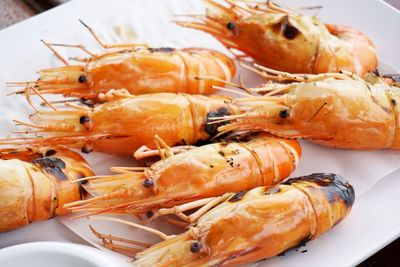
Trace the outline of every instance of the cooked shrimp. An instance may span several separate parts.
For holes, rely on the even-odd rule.
[[[310,139],[317,143],[328,146],[341,148],[354,149],[400,149],[399,113],[400,93],[399,88],[390,86],[373,73],[366,75],[363,79],[352,73],[332,73],[316,75],[293,75],[286,73],[281,73],[262,68],[267,71],[266,76],[271,77],[275,75],[280,79],[284,76],[285,84],[275,83],[268,83],[252,90],[254,92],[263,92],[269,94],[265,96],[257,96],[234,100],[238,110],[243,110],[243,114],[235,115],[221,120],[231,123],[219,127],[222,132],[238,129],[247,130],[263,130],[282,137],[291,138],[301,138]],[[292,83],[287,82],[292,79]]]
[[[132,43],[112,44],[105,44],[92,28],[80,20],[81,24],[86,28],[100,46],[106,51],[102,54],[95,54],[81,44],[62,44],[42,42],[54,53],[56,57],[66,65],[65,67],[46,69],[39,71],[39,80],[32,82],[10,82],[7,86],[16,87],[35,86],[39,93],[60,94],[82,98],[85,101],[89,99],[96,101],[99,93],[104,93],[111,89],[119,89],[124,88],[134,95],[153,93],[169,92],[174,93],[207,94],[213,92],[212,85],[221,85],[221,82],[214,80],[197,79],[204,76],[213,76],[223,80],[231,80],[235,73],[235,64],[230,58],[219,52],[210,49],[196,48],[177,49],[166,47],[150,48],[145,44]],[[77,48],[90,56],[85,59],[74,58],[84,64],[78,65],[69,65],[68,61],[57,52],[53,47],[61,47]],[[20,93],[25,90],[15,92]]]
[[[316,73],[337,72],[341,70],[346,70],[362,75],[369,71],[375,70],[377,66],[377,52],[373,44],[368,37],[353,28],[332,24],[325,24],[315,17],[302,15],[280,7],[270,1],[260,2],[225,0],[225,6],[213,0],[205,0],[207,14],[198,21],[190,22],[178,21],[179,25],[204,31],[211,34],[226,46],[244,52],[239,57],[249,56],[264,66],[293,73]]]
[[[86,161],[80,155],[61,146],[56,146],[52,147],[41,147],[40,149],[33,147],[21,150],[9,149],[0,149],[0,186],[1,190],[0,199],[0,232],[8,231],[28,224],[32,222],[49,219],[57,215],[61,215],[69,212],[62,207],[65,203],[82,199],[85,194],[81,187],[81,183],[70,183],[73,181],[89,176],[93,176],[93,173]]]
[[[290,175],[298,164],[301,153],[301,149],[297,141],[273,137],[265,133],[245,137],[247,139],[240,142],[215,143],[202,146],[174,155],[174,149],[167,146],[160,138],[156,137],[160,149],[155,151],[145,151],[141,150],[135,154],[136,158],[141,158],[155,155],[159,153],[163,159],[146,168],[137,167],[129,168],[113,168],[123,173],[109,176],[97,176],[92,179],[88,178],[84,187],[94,198],[75,202],[65,205],[75,211],[87,211],[84,215],[102,213],[141,213],[192,201],[197,199],[217,196],[227,192],[246,190],[259,186],[273,186]]]
[[[153,232],[165,240],[135,255],[134,266],[234,266],[252,262],[275,256],[292,248],[302,245],[328,231],[345,218],[350,211],[355,199],[355,194],[351,185],[341,176],[328,173],[318,173],[312,175],[289,179],[272,188],[266,187],[258,187],[251,190],[228,195],[226,201],[213,203],[213,208],[201,216],[183,233],[176,236],[169,236],[153,229],[141,226],[141,228]],[[113,236],[101,234],[95,231],[97,235],[102,237],[107,247],[114,239],[113,245],[117,240]],[[137,226],[131,223],[121,220],[106,217],[98,218]],[[118,244],[113,247],[118,250]],[[171,211],[177,210],[175,206]]]
[[[69,105],[72,109],[68,110],[61,110],[45,111],[39,110],[29,118],[35,123],[17,122],[23,125],[35,129],[33,132],[43,132],[54,137],[42,138],[19,138],[0,141],[0,143],[23,144],[27,142],[31,144],[62,144],[82,147],[82,151],[87,153],[93,150],[107,153],[123,155],[130,155],[142,145],[154,148],[153,135],[158,134],[168,145],[191,144],[204,142],[217,135],[217,125],[207,125],[211,118],[234,113],[229,103],[230,98],[214,95],[210,96],[164,93],[135,96],[131,95],[125,90],[113,90],[105,94],[101,94],[100,99],[107,102],[92,108]]]

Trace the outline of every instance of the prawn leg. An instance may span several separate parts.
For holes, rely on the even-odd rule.
[[[218,205],[234,195],[233,193],[227,193],[221,196],[202,199],[195,201],[183,204],[179,206],[176,206],[172,208],[166,208],[158,210],[151,218],[152,220],[160,216],[164,216],[169,214],[173,214],[185,221],[189,223],[196,222],[201,216],[214,207]],[[201,207],[200,209],[188,216],[182,213],[190,210]]]

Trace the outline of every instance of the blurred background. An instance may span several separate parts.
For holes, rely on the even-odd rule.
[[[2,29],[24,20],[35,15],[70,1],[71,0],[0,0],[0,29]],[[395,241],[359,265],[361,267],[391,267],[400,266],[400,238]],[[400,0],[384,0],[388,3],[400,10]],[[146,1],[144,0],[135,0],[138,1]]]

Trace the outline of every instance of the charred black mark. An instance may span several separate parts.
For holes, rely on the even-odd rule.
[[[81,152],[87,154],[88,154],[93,151],[93,148],[90,146],[86,145],[82,147]]]
[[[291,40],[293,39],[300,33],[298,29],[291,25],[287,23],[288,24],[284,24],[283,30],[283,34],[287,39]]]
[[[216,112],[214,111],[210,111],[207,115],[206,119],[205,132],[211,136],[211,137],[216,135],[218,132],[218,127],[219,127],[227,123],[228,122],[224,122],[209,124],[214,121],[211,119],[225,116],[230,114],[227,108],[223,107],[220,107]]]
[[[80,83],[84,83],[88,81],[87,77],[84,75],[80,75],[78,79],[79,84]]]
[[[382,76],[384,77],[382,78],[389,78],[393,80],[394,82],[399,83],[400,81],[400,74],[387,74]]]
[[[311,236],[308,236],[306,237],[301,240],[300,240],[298,244],[285,250],[279,254],[277,255],[280,256],[284,256],[286,252],[287,252],[293,249],[296,249],[297,252],[301,247],[303,247],[311,240]]]
[[[199,250],[201,250],[203,246],[200,242],[196,241],[192,243],[190,249],[190,251],[193,253],[197,253],[201,251]]]
[[[234,162],[233,158],[227,158],[226,160],[228,164],[232,167],[234,166]]]
[[[281,23],[281,29],[283,36],[290,40],[292,40],[297,37],[300,32],[297,28],[290,24],[289,19],[287,15]]]
[[[321,187],[327,198],[330,203],[336,202],[339,198],[343,200],[347,207],[351,207],[353,205],[355,197],[355,193],[353,187],[347,182],[345,178],[339,175],[330,173],[316,173],[310,175],[287,179],[280,184],[290,185],[294,183],[299,183],[303,181],[313,182]]]
[[[242,199],[243,197],[247,192],[248,191],[241,191],[237,193],[234,196],[229,199],[229,202],[236,202]]]
[[[391,99],[391,103],[395,106],[397,105],[397,103],[395,99]]]
[[[276,186],[272,188],[267,191],[266,191],[265,195],[276,194],[274,193],[278,193],[282,190],[278,187],[280,186]]]
[[[376,69],[371,72],[376,75],[378,77],[380,77],[380,74],[378,69]]]
[[[175,49],[170,47],[161,47],[157,48],[148,48],[148,49],[151,53],[155,52],[159,52],[170,53],[175,51]]]
[[[85,116],[81,116],[79,120],[80,124],[84,125],[89,123],[90,122],[90,118],[88,116],[84,115]]]
[[[92,108],[94,107],[94,103],[92,99],[80,98],[79,100],[81,101],[79,102],[87,106]]]
[[[146,178],[143,183],[143,186],[147,188],[153,187],[154,185],[154,181],[151,179],[150,178]]]
[[[146,212],[146,217],[150,219],[150,218],[154,216],[154,212],[151,210],[150,210]]]
[[[50,149],[51,150],[47,150],[45,153],[45,157],[49,157],[55,155],[57,153],[56,150]]]
[[[281,118],[285,118],[289,117],[289,111],[287,110],[283,110],[279,112],[279,117]]]
[[[221,150],[217,152],[219,153],[217,154],[219,154],[223,157],[225,157],[225,153]]]
[[[193,145],[197,146],[201,146],[206,145],[211,143],[209,139],[205,140],[199,140]]]
[[[61,159],[52,157],[45,157],[43,158],[39,158],[32,161],[32,163],[39,166],[46,172],[61,180],[68,180],[68,177],[64,174],[62,170],[65,169],[66,165]]]
[[[214,165],[209,165],[210,168],[214,168]]]
[[[86,196],[86,191],[83,187],[83,185],[87,183],[89,181],[85,180],[82,180],[84,181],[79,181],[78,184],[79,190],[79,194],[81,199],[84,199],[85,194]],[[83,176],[82,174],[80,178],[84,178],[84,174]]]

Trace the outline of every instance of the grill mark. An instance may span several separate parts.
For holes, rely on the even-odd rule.
[[[394,148],[395,147],[398,131],[398,115],[397,104],[395,104],[391,101],[394,99],[395,99],[393,94],[390,91],[386,90],[385,93],[388,99],[389,103],[391,103],[391,111],[392,111],[394,115],[395,123],[394,136],[392,144],[390,147],[390,148]]]
[[[261,180],[263,185],[267,184],[266,183],[266,177],[263,171],[262,164],[262,162],[257,154],[249,147],[244,143],[240,142],[238,144],[250,152],[250,153],[254,158],[257,164],[259,171],[262,180]],[[258,183],[254,182],[255,186],[259,186]],[[255,178],[256,179],[258,178],[254,177],[253,177],[253,182]]]
[[[188,83],[188,75],[187,77],[188,71],[188,67],[185,58],[182,53],[182,52],[177,50],[175,54],[180,58],[181,62],[181,77],[180,92],[186,92],[187,87]],[[176,90],[177,94],[179,92],[178,87]]]

